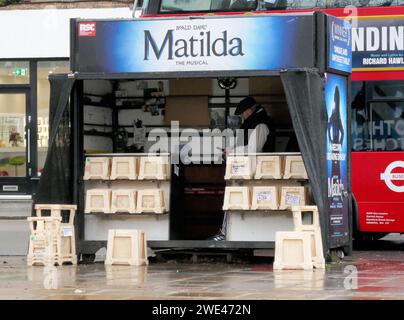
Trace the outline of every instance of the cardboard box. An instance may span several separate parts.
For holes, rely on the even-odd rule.
[[[170,96],[208,96],[212,95],[213,90],[212,79],[174,79],[169,81]]]
[[[249,88],[250,96],[259,95],[257,96],[264,95],[283,95],[284,93],[284,89],[280,77],[269,77],[261,78],[251,77],[253,78],[249,78]]]
[[[165,125],[170,125],[172,121],[179,121],[181,126],[209,126],[210,122],[210,117],[208,107],[208,96],[204,96],[184,97],[176,96],[174,97],[166,97],[165,120]]]

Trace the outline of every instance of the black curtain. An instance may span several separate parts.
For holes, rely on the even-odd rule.
[[[68,75],[50,79],[50,103],[49,126],[49,135],[48,150],[45,164],[34,200],[35,204],[72,204],[72,178],[71,139],[70,108],[69,99],[75,80],[67,77]]]
[[[313,196],[320,213],[320,221],[322,233],[324,252],[326,254],[329,248],[328,212],[327,207],[328,203],[327,192],[326,128],[327,124],[327,120],[325,98],[325,78],[315,69],[309,69],[298,71],[286,71],[281,73],[281,77],[285,92],[292,121],[298,142],[311,184]]]

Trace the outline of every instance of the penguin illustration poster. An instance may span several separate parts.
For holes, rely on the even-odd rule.
[[[330,233],[331,239],[337,242],[348,235],[348,200],[347,196],[348,186],[348,174],[347,170],[348,150],[347,151],[348,141],[347,116],[348,110],[347,105],[348,101],[347,86],[347,81],[344,77],[332,74],[328,74],[326,80],[326,88],[327,126],[327,171],[328,193],[328,202],[330,214]]]

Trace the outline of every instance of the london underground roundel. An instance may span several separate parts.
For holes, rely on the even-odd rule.
[[[400,193],[404,193],[404,161],[395,161],[388,165],[384,173],[381,174],[380,178],[384,181],[388,188],[394,192]],[[401,171],[402,172],[397,172],[397,171],[400,167]]]

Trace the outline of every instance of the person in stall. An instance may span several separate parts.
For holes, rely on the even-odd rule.
[[[255,99],[251,97],[246,97],[237,105],[235,115],[239,116],[242,120],[242,124],[240,128],[243,132],[243,139],[237,139],[235,145],[232,146],[225,149],[227,155],[231,153],[241,154],[262,153],[275,152],[275,130],[271,119],[263,107],[257,103]],[[225,213],[222,226],[218,233],[207,240],[220,241],[225,239],[226,214]]]
[[[242,120],[242,124],[240,128],[244,132],[243,139],[237,140],[235,145],[226,149],[226,154],[233,153],[262,153],[273,152],[275,147],[275,134],[271,118],[270,118],[265,110],[261,105],[257,103],[255,99],[251,97],[246,97],[236,107],[235,115],[240,117]]]

